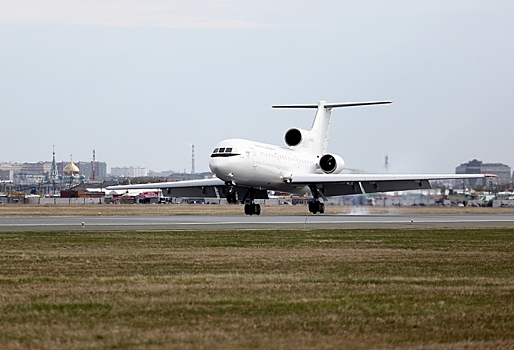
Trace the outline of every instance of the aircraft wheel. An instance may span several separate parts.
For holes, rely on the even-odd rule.
[[[259,204],[256,204],[253,203],[249,204],[245,204],[244,209],[244,213],[247,215],[260,215],[261,211],[261,208]]]
[[[325,210],[325,204],[319,201],[315,201],[313,202],[309,202],[309,211],[314,214],[318,213],[323,214]]]
[[[310,202],[308,203],[309,207],[309,212],[314,213],[312,214],[316,214],[318,210],[317,205],[320,202]]]
[[[226,198],[228,203],[231,204],[233,204],[237,202],[236,193],[237,192],[232,189],[228,191],[227,194]]]

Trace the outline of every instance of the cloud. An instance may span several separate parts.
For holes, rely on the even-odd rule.
[[[154,0],[43,0],[36,1],[23,0],[0,0],[0,24],[31,25],[63,25],[121,27],[156,27],[179,28],[247,28],[286,27],[288,25],[262,22],[259,11],[252,13],[252,8],[233,1],[176,1]]]
[[[378,14],[383,15],[410,15],[420,13],[433,13],[453,11],[484,10],[499,6],[504,7],[503,3],[493,0],[484,5],[478,0],[469,0],[435,1],[428,4],[401,0],[393,4],[385,4],[379,1],[364,2],[358,1],[323,0],[315,3],[291,0],[262,0],[253,2],[233,0],[0,0],[0,25],[37,25],[125,27],[203,28],[316,28],[329,26],[333,23],[340,23],[346,16]]]

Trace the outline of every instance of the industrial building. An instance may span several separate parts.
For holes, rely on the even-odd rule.
[[[483,163],[481,160],[474,159],[466,163],[461,164],[455,168],[455,174],[493,174],[498,176],[494,180],[494,184],[510,184],[513,180],[511,168],[510,166],[500,163]],[[465,180],[464,183],[467,186],[488,186],[491,179],[484,178],[482,179],[473,179]],[[460,180],[461,182],[464,180]]]

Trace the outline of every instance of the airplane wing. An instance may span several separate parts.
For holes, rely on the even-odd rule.
[[[394,191],[400,191],[422,189],[431,189],[430,180],[459,179],[472,179],[488,177],[496,177],[496,175],[486,174],[303,174],[299,174],[291,176],[290,183],[300,185],[316,186],[322,195],[327,196],[350,195]]]
[[[209,178],[211,179],[188,180],[184,181],[152,183],[128,185],[124,185],[110,186],[105,189],[110,190],[148,189],[162,189],[164,196],[177,198],[178,197],[191,197],[214,198],[225,198],[229,188],[224,182],[218,178]],[[237,192],[238,198],[243,198],[246,194],[248,190],[246,187],[234,186],[233,190]],[[268,199],[267,190],[255,190],[255,199]]]
[[[298,174],[292,176],[289,182],[293,185],[315,186],[323,196],[353,195],[358,194],[394,191],[399,191],[431,188],[430,180],[481,178],[488,177],[496,177],[495,175],[485,174]],[[129,185],[109,186],[106,190],[153,189],[162,189],[164,197],[193,197],[216,198],[226,198],[229,187],[221,180],[217,178],[206,179]],[[267,191],[263,189],[254,189],[255,199],[269,199]],[[240,186],[232,186],[237,193],[238,198],[245,198],[248,188]]]

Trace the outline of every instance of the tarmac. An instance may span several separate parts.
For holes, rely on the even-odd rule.
[[[397,228],[465,228],[514,227],[514,214],[461,214],[435,215],[431,214],[373,215],[358,215],[346,214],[326,215],[286,216],[214,216],[210,215],[206,216],[179,215],[173,216],[86,216],[0,217],[0,232],[16,232],[27,231],[38,232],[69,231],[78,232],[82,230],[93,231],[134,231],[177,230],[244,230],[251,229],[262,230],[281,229],[310,230],[314,229]]]

